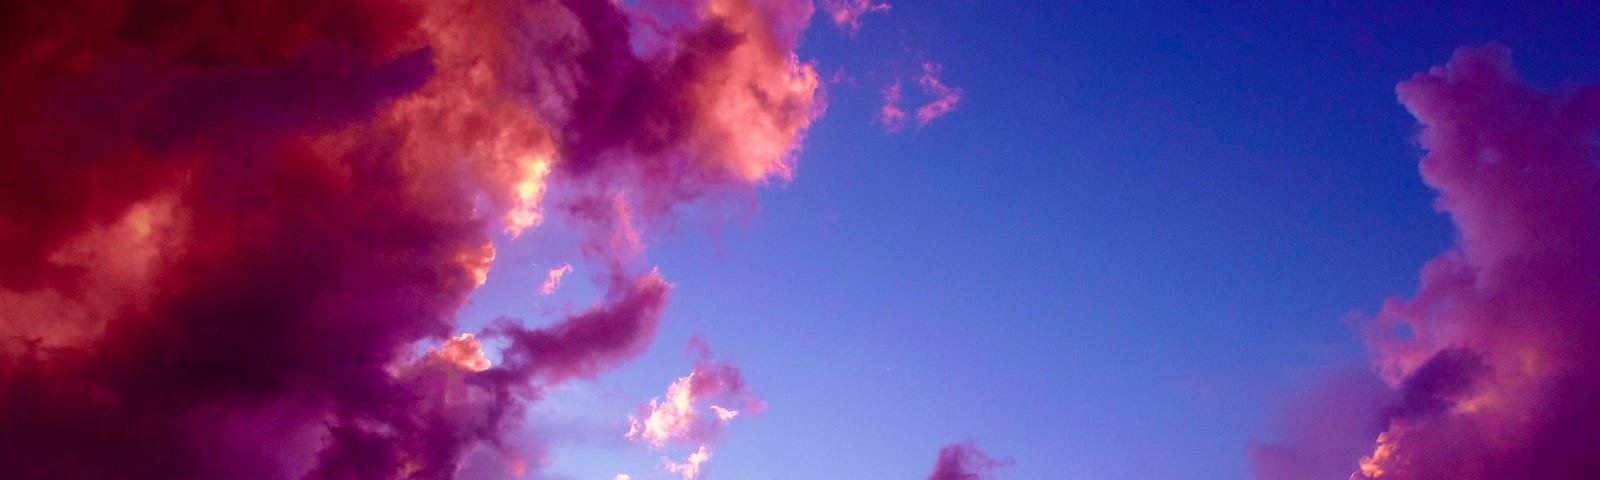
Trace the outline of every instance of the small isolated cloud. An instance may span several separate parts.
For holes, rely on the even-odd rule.
[[[887,3],[880,3],[869,0],[823,0],[821,4],[822,9],[826,12],[837,27],[853,36],[859,31],[861,24],[861,18],[869,13],[889,10],[891,6]]]
[[[879,120],[888,132],[896,132],[904,128],[906,113],[900,106],[902,82],[897,80],[883,90],[884,103],[880,109],[878,115]]]
[[[564,276],[572,271],[573,267],[569,264],[563,264],[560,267],[549,269],[546,278],[540,288],[540,293],[547,296],[553,294],[559,288],[561,280]]]
[[[916,118],[919,125],[926,125],[935,119],[945,115],[954,110],[956,105],[963,96],[963,91],[959,88],[952,87],[943,83],[938,77],[942,69],[942,65],[931,62],[923,62],[923,74],[919,77],[918,82],[924,93],[930,99],[928,103],[918,108],[916,112]]]
[[[695,337],[688,346],[696,365],[689,375],[681,377],[668,386],[666,394],[638,405],[629,418],[628,439],[647,443],[653,450],[672,444],[689,444],[698,446],[682,463],[663,457],[663,469],[686,480],[700,479],[704,473],[703,464],[711,458],[709,443],[715,440],[728,422],[743,412],[755,413],[765,407],[764,402],[748,391],[738,369],[733,365],[716,361],[703,341]]]
[[[926,61],[921,63],[921,72],[915,79],[923,104],[911,112],[918,127],[926,126],[934,120],[947,114],[954,110],[965,93],[962,89],[948,85],[939,78],[943,68],[939,63]],[[877,114],[878,121],[882,124],[887,132],[894,133],[902,130],[906,124],[908,113],[901,105],[908,95],[903,87],[908,79],[901,77],[896,79],[882,90],[883,103]]]
[[[940,451],[933,472],[929,475],[928,480],[985,480],[993,470],[1009,465],[1009,460],[998,460],[990,457],[975,446],[970,442],[964,442],[945,446]]]
[[[654,398],[637,406],[634,413],[629,415],[628,439],[645,442],[657,448],[673,442],[705,442],[715,439],[727,422],[744,412],[759,411],[766,404],[747,390],[739,371],[735,366],[713,360],[704,344],[697,339],[691,342],[691,347],[696,353],[696,365],[689,375],[678,379],[668,386],[665,396]]]

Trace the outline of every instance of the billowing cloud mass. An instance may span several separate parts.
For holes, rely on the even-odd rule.
[[[1390,298],[1366,327],[1377,373],[1393,390],[1392,399],[1373,421],[1378,439],[1350,461],[1342,476],[1404,480],[1481,479],[1586,479],[1600,477],[1600,355],[1600,265],[1600,107],[1600,86],[1577,86],[1550,93],[1530,87],[1516,76],[1508,49],[1492,46],[1460,49],[1448,63],[1401,83],[1398,98],[1423,126],[1419,142],[1428,152],[1420,164],[1424,180],[1440,193],[1436,206],[1449,215],[1458,232],[1457,246],[1422,267],[1420,288],[1410,299]]]
[[[932,473],[928,476],[928,480],[983,480],[989,478],[989,474],[993,471],[1008,464],[1006,460],[998,460],[990,457],[969,442],[946,445],[940,450]]]
[[[603,0],[248,1],[25,0],[0,3],[0,112],[0,304],[0,472],[17,479],[234,479],[451,478],[473,449],[504,450],[503,436],[549,385],[597,374],[640,352],[652,338],[671,286],[637,257],[640,224],[692,199],[791,176],[795,150],[819,109],[817,73],[792,52],[813,9],[809,1],[702,0],[631,5]],[[602,270],[603,301],[541,328],[506,318],[478,336],[456,336],[456,313],[494,265],[493,233],[527,234],[550,214],[567,215],[585,231],[585,252]],[[508,345],[498,365],[484,357],[479,340]]]
[[[821,7],[828,15],[836,26],[852,36],[860,30],[862,17],[870,13],[889,10],[891,6],[887,3],[881,3],[870,0],[821,0]]]

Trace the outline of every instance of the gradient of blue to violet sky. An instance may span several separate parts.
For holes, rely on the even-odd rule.
[[[655,451],[624,438],[628,413],[693,367],[684,347],[696,336],[740,369],[767,409],[731,421],[707,465],[708,479],[921,479],[941,445],[965,439],[1010,464],[995,474],[1010,479],[1235,479],[1251,477],[1250,446],[1276,441],[1281,418],[1314,381],[1332,371],[1366,372],[1367,356],[1347,316],[1416,289],[1418,266],[1451,245],[1452,232],[1417,173],[1416,121],[1395,101],[1395,84],[1448,59],[1455,48],[1497,42],[1512,49],[1520,75],[1541,89],[1600,80],[1600,4],[1584,2],[1001,2],[894,2],[889,10],[865,14],[854,37],[834,27],[821,11],[804,34],[799,55],[839,81],[826,85],[827,111],[805,138],[794,179],[761,187],[755,200],[651,230],[651,258],[675,288],[658,337],[643,356],[594,380],[562,387],[532,409],[530,429],[563,433],[547,454],[549,475],[572,479],[665,478],[660,459],[686,451]],[[576,252],[557,221],[500,248],[500,261],[463,316],[469,329],[501,315],[538,319],[590,305],[598,294]],[[892,132],[877,118],[888,84],[919,74],[922,61],[942,64],[940,79],[965,94],[949,115]],[[564,261],[576,266],[555,296],[539,297],[528,287]]]

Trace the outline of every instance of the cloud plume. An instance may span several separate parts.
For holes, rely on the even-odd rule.
[[[670,213],[674,205],[791,176],[795,151],[820,108],[817,73],[792,52],[813,9],[808,1],[705,0],[644,7],[605,1],[248,1],[23,0],[0,5],[0,105],[0,249],[8,254],[0,266],[0,470],[18,479],[185,478],[451,478],[473,448],[504,449],[503,435],[547,386],[593,376],[637,354],[652,339],[671,285],[637,260],[638,222]],[[568,215],[586,231],[589,258],[603,268],[604,301],[541,328],[506,318],[476,337],[457,334],[455,314],[494,266],[494,233],[527,234],[549,214]],[[498,365],[483,356],[482,339],[508,344]]]
[[[949,444],[940,450],[932,473],[928,476],[928,480],[985,480],[992,471],[1008,464],[1006,460],[998,460],[990,457],[970,442]]]
[[[850,35],[854,35],[861,29],[861,18],[870,13],[889,10],[891,6],[887,3],[875,2],[871,0],[821,0],[821,6],[836,26]]]
[[[1404,480],[1467,479],[1582,479],[1600,476],[1600,415],[1593,407],[1600,399],[1600,321],[1600,212],[1600,86],[1572,86],[1553,93],[1530,87],[1515,74],[1509,50],[1499,45],[1460,49],[1449,62],[1399,84],[1400,100],[1421,124],[1420,145],[1428,151],[1419,168],[1425,181],[1439,193],[1436,208],[1449,215],[1458,233],[1456,247],[1423,266],[1419,290],[1409,298],[1390,298],[1365,327],[1376,373],[1393,389],[1392,401],[1373,420],[1378,442],[1351,460],[1342,476]],[[1265,478],[1298,478],[1263,474]]]

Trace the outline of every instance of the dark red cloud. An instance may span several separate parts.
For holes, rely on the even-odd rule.
[[[927,480],[984,480],[994,470],[1007,465],[1009,461],[992,459],[971,443],[967,442],[947,445],[940,450],[933,471],[929,476]]]
[[[17,479],[360,478],[451,478],[473,448],[499,449],[525,404],[555,383],[594,375],[638,353],[652,338],[670,287],[659,275],[639,266],[634,215],[663,216],[679,203],[791,175],[794,150],[820,108],[817,76],[792,53],[811,10],[810,2],[719,0],[686,3],[674,22],[644,22],[664,13],[605,1],[311,1],[71,0],[3,2],[0,12],[0,183],[0,391],[0,473]],[[493,231],[523,232],[539,224],[551,185],[566,190],[559,213],[586,225],[590,257],[606,271],[604,302],[541,329],[503,320],[485,336],[509,343],[502,364],[484,368],[474,338],[456,337],[455,314],[493,266]]]
[[[1516,76],[1508,49],[1492,46],[1462,49],[1447,63],[1404,82],[1397,88],[1401,101],[1422,125],[1420,145],[1428,151],[1419,168],[1425,181],[1440,193],[1436,207],[1448,214],[1458,230],[1457,247],[1423,266],[1420,289],[1409,299],[1391,298],[1366,328],[1376,370],[1395,392],[1394,402],[1377,415],[1378,442],[1348,464],[1353,477],[1407,480],[1480,479],[1585,479],[1600,476],[1600,385],[1600,289],[1600,144],[1600,86],[1572,86],[1553,93],[1530,87]]]

